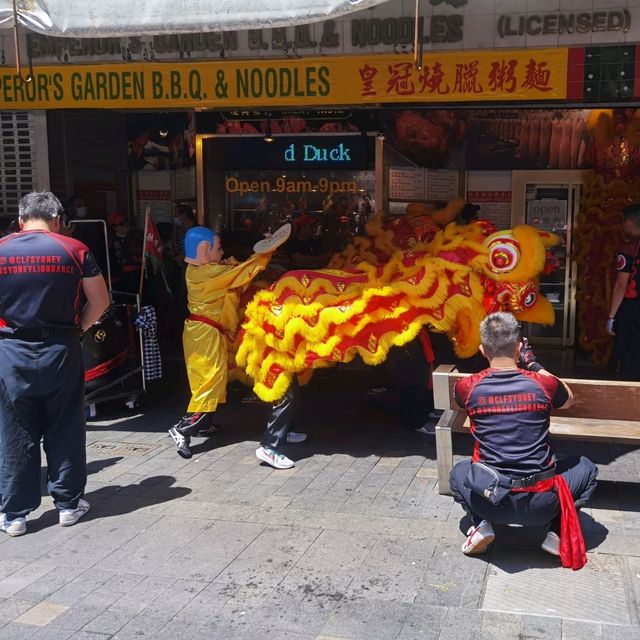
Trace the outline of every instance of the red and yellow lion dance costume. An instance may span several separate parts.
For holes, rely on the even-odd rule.
[[[461,210],[463,201],[456,201],[443,210],[432,212],[419,211],[390,223],[378,217],[367,226],[369,238],[358,238],[341,254],[334,256],[328,269],[289,271],[268,289],[258,292],[247,306],[236,362],[254,382],[254,392],[265,402],[274,402],[283,395],[294,375],[310,376],[313,369],[351,361],[358,354],[366,364],[377,365],[384,361],[390,349],[413,340],[423,326],[434,332],[447,332],[459,357],[469,357],[477,351],[480,342],[479,324],[487,314],[499,310],[510,310],[522,321],[552,324],[554,319],[552,305],[538,292],[538,277],[545,267],[547,248],[558,242],[558,237],[524,226],[497,233],[485,220],[462,225],[452,222],[441,228]]]

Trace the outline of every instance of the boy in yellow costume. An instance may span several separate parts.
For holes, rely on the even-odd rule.
[[[271,252],[256,253],[243,263],[237,263],[234,259],[223,260],[223,252],[219,236],[206,227],[197,226],[190,229],[185,236],[186,282],[190,315],[185,322],[183,334],[184,354],[192,397],[185,415],[169,431],[177,446],[179,455],[185,458],[193,457],[189,446],[191,436],[207,437],[216,430],[211,417],[219,403],[225,403],[228,372],[226,332],[235,333],[239,325],[238,298],[246,287],[265,268],[271,257]]]

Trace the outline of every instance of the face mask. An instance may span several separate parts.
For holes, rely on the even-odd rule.
[[[181,219],[178,217],[174,217],[174,222],[176,226],[181,226]]]
[[[86,217],[87,213],[87,207],[83,206],[81,207],[77,207],[76,210],[76,214],[78,218],[82,218]]]

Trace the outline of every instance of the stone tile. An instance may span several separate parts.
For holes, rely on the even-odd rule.
[[[640,640],[640,628],[636,626],[603,624],[601,627],[602,638],[608,640]]]
[[[68,606],[72,606],[84,599],[94,590],[115,576],[113,572],[95,570],[91,569],[83,573],[77,578],[66,584],[66,585],[49,596],[48,600],[54,603]]]
[[[34,634],[29,637],[29,640],[68,640],[75,632],[71,630],[57,629],[51,629],[48,627],[37,628]]]
[[[257,583],[276,586],[320,535],[320,529],[297,529],[289,527],[267,528],[243,550],[237,556],[216,578],[216,581],[234,584],[244,584]]]
[[[344,599],[322,629],[321,635],[326,636],[345,637],[351,640],[385,640],[397,637],[400,633],[409,613],[411,607],[410,603],[396,602],[374,602],[363,599]]]
[[[237,585],[232,585],[216,582],[211,582],[182,608],[181,610],[177,612],[172,622],[188,624],[191,623],[196,626],[206,626],[211,620],[238,591],[240,587]]]
[[[71,631],[76,632],[82,629],[95,618],[102,613],[102,609],[86,607],[81,604],[76,604],[63,612],[48,624],[47,629],[55,630],[60,629],[64,631]]]
[[[455,607],[465,605],[474,608],[478,608],[487,566],[485,561],[481,558],[464,556],[460,551],[459,543],[446,539],[438,542],[429,567],[419,588],[416,598],[416,603]]]
[[[413,604],[410,608],[397,640],[437,640],[440,634],[443,622],[447,613],[447,608],[420,604]]]
[[[131,618],[143,611],[146,607],[173,585],[175,579],[158,576],[149,576],[120,598],[115,603],[109,607],[108,611],[121,612]]]
[[[32,608],[34,606],[35,602],[27,600],[23,600],[16,597],[13,597],[8,599],[0,599],[0,627],[14,620],[25,612]]]
[[[108,610],[102,612],[86,624],[82,629],[86,631],[109,636],[118,632],[133,616],[123,611],[112,611]]]
[[[514,638],[519,638],[523,621],[523,616],[519,615],[501,613],[490,611],[484,613],[480,633],[481,640],[504,640]]]
[[[26,565],[27,563],[23,561],[4,559],[6,560],[0,560],[0,581],[16,572]],[[3,537],[8,540],[8,535]]]
[[[190,580],[177,580],[170,585],[170,588],[164,591],[147,605],[141,614],[147,617],[153,617],[159,620],[163,620],[165,624],[180,612],[207,586],[207,582]]]
[[[138,534],[122,545],[98,564],[98,568],[109,568],[115,566],[126,567],[129,572],[136,573],[151,574],[166,562],[167,558],[185,547],[210,525],[204,520],[189,520],[167,516],[158,519],[150,526],[140,530]]]
[[[76,536],[72,540],[66,541],[48,555],[52,561],[64,564],[72,550],[76,565],[84,564],[88,567],[98,564],[98,568],[105,569],[110,569],[109,561],[99,563],[104,559],[157,522],[161,516],[150,514],[133,512],[106,518],[96,521],[91,529]],[[94,504],[93,517],[97,517],[100,512],[109,507],[105,504]],[[124,507],[125,497],[119,498],[115,497],[119,510]]]
[[[366,556],[375,544],[377,537],[365,534],[323,531],[280,584],[285,587],[294,587],[301,586],[311,592],[319,592],[328,593],[343,592],[349,585],[353,578],[353,573],[360,567]]]
[[[207,631],[207,629],[202,626],[189,621],[177,620],[172,620],[158,631],[154,634],[154,640],[192,640],[196,636]]]
[[[218,612],[209,623],[215,627],[234,628],[240,632],[249,632],[254,629],[262,629],[269,628],[278,637],[285,632],[306,634],[319,632],[338,604],[338,600],[328,595],[308,594],[302,589],[279,587],[274,589],[257,586],[242,587]]]
[[[42,627],[47,625],[60,615],[66,611],[69,607],[44,601],[46,602],[41,602],[25,612],[15,619],[17,623]]]
[[[17,593],[15,596],[22,599],[31,600],[38,602],[47,598],[52,594],[61,589],[77,578],[80,574],[84,572],[85,568],[81,566],[71,565],[66,566],[60,566],[28,585]]]
[[[103,634],[99,634],[82,630],[75,633],[71,636],[69,640],[105,640],[105,636]]]
[[[262,525],[250,523],[226,522],[214,522],[203,530],[185,545],[173,553],[169,558],[155,569],[155,574],[191,580],[212,581],[265,529]]]
[[[481,629],[483,616],[483,612],[468,609],[456,608],[448,608],[442,627],[441,633],[437,640],[459,640],[462,638],[472,637]]]
[[[561,636],[562,640],[583,640],[587,638],[595,640],[600,640],[602,637],[602,629],[600,624],[573,620],[568,620],[562,620],[562,634]]]
[[[160,618],[153,615],[148,615],[141,613],[133,618],[120,629],[116,633],[117,640],[123,640],[148,639],[155,638],[160,629],[164,627],[168,621],[160,616]]]
[[[29,625],[24,625],[12,622],[7,624],[0,629],[2,640],[26,640],[32,637],[37,628]]]
[[[375,600],[394,600],[404,602],[413,602],[429,566],[436,544],[431,540],[420,540],[397,537],[379,539],[360,567],[354,572],[352,581],[346,593],[346,597],[359,597]]]
[[[561,639],[562,633],[562,621],[557,618],[534,616],[524,616],[522,625],[521,640],[550,640]]]
[[[55,569],[55,564],[47,562],[33,562],[22,567],[9,575],[0,581],[0,598],[9,598],[37,580]]]

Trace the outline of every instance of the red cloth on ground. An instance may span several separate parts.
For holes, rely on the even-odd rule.
[[[561,524],[560,541],[560,557],[563,567],[578,570],[587,564],[585,543],[573,497],[565,479],[560,474],[552,478],[540,481],[531,487],[511,490],[515,492],[529,492],[540,493],[555,490],[558,496],[560,507],[560,520]]]

